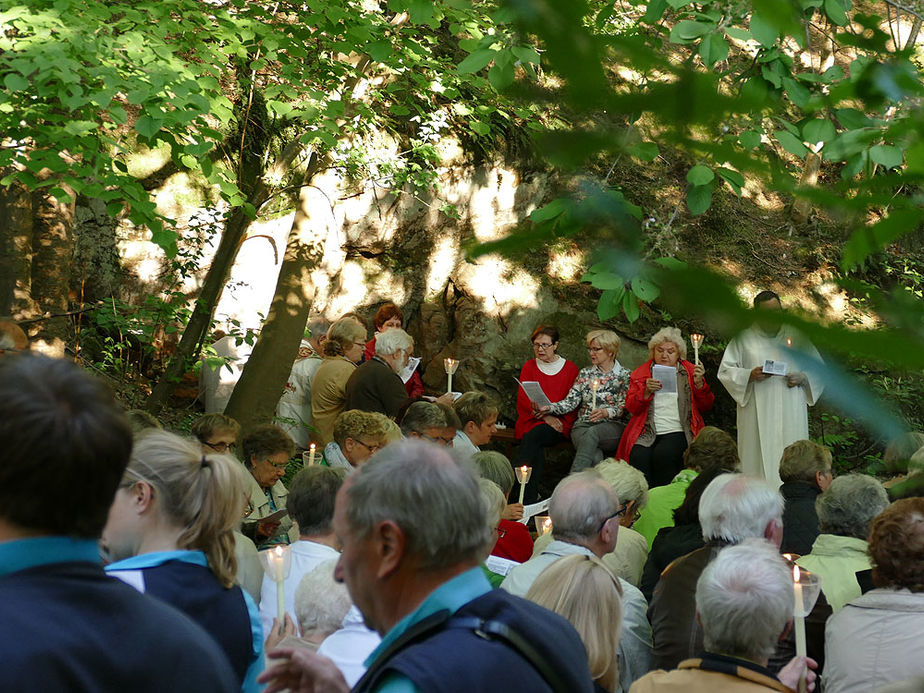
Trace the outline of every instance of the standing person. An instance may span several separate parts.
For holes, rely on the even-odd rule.
[[[538,490],[545,459],[545,448],[567,441],[577,416],[575,411],[559,416],[548,414],[538,416],[523,387],[518,387],[517,404],[518,417],[515,424],[515,434],[520,443],[516,453],[515,466],[527,465],[532,467],[532,474],[525,491],[525,503],[535,503],[538,499]],[[557,327],[549,325],[539,325],[532,334],[531,341],[535,358],[526,362],[521,369],[520,378],[521,382],[537,381],[550,401],[557,402],[566,396],[578,375],[578,368],[573,362],[562,357],[557,352],[560,336]]]
[[[591,363],[590,367],[582,369],[566,396],[548,407],[538,409],[537,414],[541,416],[548,414],[559,415],[578,410],[578,419],[572,430],[571,437],[576,449],[576,453],[571,469],[572,473],[581,471],[602,461],[607,454],[615,451],[625,428],[625,399],[628,388],[630,372],[617,362],[620,339],[615,332],[604,330],[593,330],[586,335],[586,343]]]
[[[726,348],[717,376],[737,404],[738,447],[743,472],[779,484],[779,464],[783,450],[789,444],[809,437],[807,407],[815,404],[822,392],[824,386],[817,376],[795,370],[792,349],[816,360],[821,359],[815,347],[787,325],[780,326],[765,318],[772,312],[782,310],[779,296],[771,291],[763,291],[754,298],[756,324],[735,337]],[[762,372],[766,360],[786,362],[790,367],[786,376],[772,376]]]
[[[629,389],[626,399],[626,409],[632,415],[620,442],[617,458],[625,460],[644,473],[650,488],[668,485],[683,468],[683,455],[689,444],[704,426],[702,413],[712,408],[715,399],[705,379],[705,368],[686,361],[687,347],[679,329],[666,326],[653,335],[648,344],[650,359],[632,372]],[[653,377],[653,365],[663,366],[676,370],[676,381],[671,388],[672,392],[661,392],[665,385]]]
[[[255,678],[263,669],[263,634],[256,606],[248,594],[233,583],[236,570],[232,531],[239,521],[239,504],[246,487],[245,473],[233,457],[213,453],[204,456],[194,443],[166,431],[152,431],[137,441],[103,530],[101,545],[113,561],[105,571],[141,591],[176,607],[204,628],[223,649],[245,693],[260,690]]]
[[[313,430],[311,438],[321,449],[333,440],[333,427],[337,418],[346,408],[346,384],[362,357],[366,328],[354,317],[345,317],[336,321],[329,330],[323,347],[324,357],[322,364],[318,368],[312,382],[311,405],[311,414]]]
[[[588,692],[593,690],[584,646],[574,629],[563,617],[490,586],[480,566],[493,539],[475,476],[438,445],[404,440],[386,448],[347,480],[337,495],[333,526],[344,547],[334,577],[344,582],[366,622],[384,638],[367,660],[368,670],[352,691],[519,690],[541,693],[550,691]],[[349,687],[327,658],[293,648],[281,648],[269,654],[282,660],[267,670],[261,680],[272,681],[270,690],[346,692]]]
[[[307,449],[310,444],[311,404],[311,387],[312,381],[323,360],[322,349],[330,323],[322,320],[313,320],[308,323],[309,337],[301,341],[296,360],[293,365],[284,390],[276,408],[276,416],[280,421],[280,425],[292,438],[298,449]]]
[[[392,302],[388,302],[379,307],[373,319],[374,328],[376,334],[366,343],[363,355],[366,361],[372,359],[376,352],[376,343],[378,335],[392,329],[399,329],[403,328],[404,315],[400,308]],[[415,370],[411,377],[404,385],[408,399],[415,400],[421,397],[424,393],[424,388],[420,374]]]
[[[240,688],[224,652],[202,628],[160,601],[146,597],[120,581],[106,577],[101,566],[98,541],[133,448],[131,430],[114,397],[105,386],[67,360],[28,355],[0,358],[0,523],[0,691],[131,691],[139,693],[232,693]]]

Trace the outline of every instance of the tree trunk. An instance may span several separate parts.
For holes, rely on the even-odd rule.
[[[14,319],[23,319],[31,309],[32,226],[33,222],[31,193],[24,186],[14,183],[9,186],[0,186],[0,317],[10,316]]]
[[[813,152],[809,152],[806,157],[803,172],[799,182],[800,187],[814,187],[817,181],[822,159],[820,154]],[[794,202],[791,210],[790,217],[793,223],[799,225],[805,224],[808,220],[813,208],[811,201],[805,198],[797,198]]]
[[[70,275],[74,254],[74,232],[75,202],[62,203],[47,192],[47,187],[32,192],[33,222],[33,249],[31,270],[32,280],[32,298],[35,304],[36,330],[31,333],[33,348],[59,358],[64,356],[66,343],[70,334],[70,320],[65,314],[69,309]],[[74,191],[64,188],[73,197]],[[58,317],[40,317],[49,315]]]
[[[321,261],[328,229],[327,221],[312,214],[312,207],[328,206],[328,198],[314,187],[303,185],[300,190],[298,206],[288,238],[284,257],[269,312],[258,339],[229,401],[224,413],[236,419],[244,429],[252,425],[271,421],[295,359],[315,294],[315,287],[310,273]],[[306,180],[310,181],[319,166],[313,157]]]

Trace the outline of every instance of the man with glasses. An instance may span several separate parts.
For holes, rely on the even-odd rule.
[[[334,440],[324,448],[324,459],[330,467],[345,469],[349,474],[363,464],[376,452],[386,444],[386,432],[379,417],[375,414],[354,409],[345,411],[337,417],[333,431]]]
[[[595,470],[587,470],[570,475],[562,480],[555,489],[550,499],[549,512],[552,523],[553,541],[538,555],[511,570],[500,587],[519,596],[525,595],[534,581],[543,570],[562,557],[575,554],[592,555],[601,558],[615,549],[619,527],[619,519],[626,511],[628,506],[620,503],[613,487]],[[646,615],[647,603],[639,590],[623,579],[618,578],[623,597],[623,622],[619,642],[620,687],[626,691],[634,680],[648,672],[651,653],[651,631]]]
[[[222,453],[234,454],[236,447],[236,442],[240,433],[240,426],[236,420],[223,414],[211,413],[199,417],[191,427],[191,433],[202,445],[203,453]]]
[[[454,435],[447,432],[448,426],[444,412],[438,405],[423,401],[417,401],[408,407],[400,423],[401,431],[406,438],[418,438],[428,440],[439,445],[451,447],[453,443]]]

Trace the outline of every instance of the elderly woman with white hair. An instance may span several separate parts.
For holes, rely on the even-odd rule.
[[[690,442],[704,426],[702,412],[710,410],[715,399],[705,379],[705,368],[686,361],[686,344],[678,328],[666,327],[658,331],[648,342],[650,359],[632,372],[625,407],[632,415],[620,442],[617,457],[625,460],[645,474],[650,489],[668,484],[683,469],[683,454]],[[655,365],[673,369],[676,373],[676,382],[668,383],[654,378]]]

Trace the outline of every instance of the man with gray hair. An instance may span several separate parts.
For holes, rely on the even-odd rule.
[[[480,567],[494,536],[487,525],[477,482],[471,470],[459,464],[441,447],[417,441],[401,441],[382,450],[346,481],[337,496],[333,525],[343,549],[334,577],[345,582],[367,625],[383,635],[382,643],[367,659],[368,670],[353,691],[511,690],[591,692],[592,686],[584,644],[566,619],[501,590],[492,590]],[[346,691],[348,686],[327,658],[290,648],[279,648],[269,655],[283,660],[266,671],[260,680],[296,691]]]
[[[620,526],[619,518],[625,514],[628,504],[621,505],[614,489],[594,468],[569,475],[557,485],[550,499],[549,512],[552,523],[552,542],[527,562],[513,568],[501,585],[502,589],[518,595],[525,595],[534,581],[543,570],[562,557],[575,554],[592,555],[602,558],[614,550]],[[639,590],[624,579],[617,577],[623,594],[623,621],[619,642],[619,676],[620,690],[627,691],[632,682],[648,671],[651,652],[651,631],[646,615],[647,603]]]
[[[406,438],[416,438],[425,439],[440,445],[452,446],[453,437],[446,434],[447,423],[444,412],[438,405],[424,401],[419,401],[411,404],[407,409],[400,423],[401,431]]]
[[[866,475],[853,474],[836,478],[815,502],[820,533],[813,545],[810,553],[796,560],[797,564],[822,578],[822,593],[835,614],[848,602],[860,596],[862,592],[856,576],[856,572],[871,570],[867,540],[870,524],[889,504],[888,494],[879,481]]]
[[[280,425],[292,438],[298,448],[307,449],[310,443],[311,405],[311,383],[322,362],[322,348],[330,323],[323,319],[317,318],[309,321],[307,325],[308,336],[303,338],[282,395],[276,407],[276,416]]]
[[[779,492],[766,481],[740,474],[724,474],[717,477],[704,491],[699,504],[699,517],[706,545],[678,559],[664,570],[654,590],[648,615],[652,627],[654,644],[653,667],[667,670],[675,668],[684,660],[697,655],[703,647],[702,629],[696,618],[695,590],[697,581],[705,568],[725,546],[737,544],[748,538],[764,538],[779,547],[782,535],[783,499]]]
[[[394,420],[408,400],[408,395],[400,374],[407,364],[414,347],[413,338],[400,328],[393,328],[377,334],[375,341],[375,355],[352,372],[345,386],[346,408],[380,413]]]
[[[804,660],[794,659],[775,676],[766,666],[780,636],[787,628],[793,610],[793,592],[791,575],[776,546],[762,539],[746,539],[739,545],[722,549],[714,560],[704,569],[695,589],[696,613],[703,627],[705,651],[701,657],[684,660],[675,671],[654,670],[632,686],[631,693],[654,693],[683,690],[688,693],[712,693],[716,691],[756,691],[764,689],[785,691],[797,689],[800,676],[804,670],[810,691],[816,674],[807,670]]]

